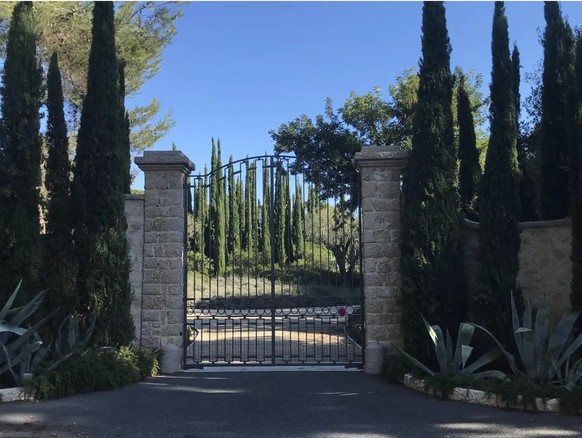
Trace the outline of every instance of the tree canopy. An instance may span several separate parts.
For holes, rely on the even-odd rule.
[[[307,163],[316,161],[321,164],[321,169],[330,169],[335,174],[343,174],[354,171],[352,160],[354,155],[363,146],[381,146],[395,144],[407,150],[411,149],[413,128],[413,117],[416,110],[419,79],[416,69],[412,68],[404,71],[388,89],[389,98],[385,100],[379,87],[368,93],[362,95],[352,92],[340,108],[334,109],[331,99],[326,99],[324,112],[313,119],[306,115],[302,115],[294,120],[282,124],[275,130],[271,130],[270,134],[275,143],[275,150],[280,153],[294,153],[297,158],[296,168],[309,176],[310,170]],[[453,109],[457,106],[457,89],[462,75],[469,99],[476,130],[478,148],[483,158],[488,136],[485,127],[487,101],[479,91],[482,81],[481,75],[471,70],[467,74],[458,66],[455,71],[455,90],[451,104]],[[458,144],[458,127],[456,111],[453,111],[454,133],[455,144]]]
[[[92,2],[35,2],[34,7],[37,23],[39,53],[43,66],[47,69],[52,53],[57,53],[63,80],[63,87],[67,108],[69,127],[74,133],[78,130],[83,99],[87,92],[87,75],[91,36]],[[131,98],[137,95],[145,82],[155,76],[160,69],[163,51],[171,42],[176,31],[175,22],[182,14],[182,7],[179,3],[146,1],[148,2],[124,2],[115,7],[116,47],[118,59],[126,61],[125,75],[127,96]],[[133,152],[138,152],[154,145],[174,125],[170,113],[159,115],[160,103],[155,97],[147,106],[135,106],[128,112],[131,126],[131,147]],[[9,19],[16,2],[0,2],[0,47],[4,47],[4,43],[8,35]]]

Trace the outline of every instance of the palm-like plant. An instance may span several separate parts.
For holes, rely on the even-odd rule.
[[[448,377],[464,375],[471,375],[476,378],[492,378],[505,379],[505,373],[495,370],[491,370],[476,372],[481,368],[499,358],[502,354],[500,350],[496,348],[488,352],[476,360],[468,364],[469,359],[473,351],[473,347],[469,345],[474,334],[475,326],[468,323],[461,323],[459,326],[456,343],[453,350],[453,342],[450,333],[446,330],[446,337],[443,333],[439,325],[431,325],[422,317],[424,324],[431,339],[436,356],[439,369],[438,371],[434,371],[409,354],[402,350],[400,350],[405,357],[413,364],[425,373],[431,376],[437,376]]]
[[[574,325],[579,315],[579,312],[564,315],[550,336],[550,307],[546,304],[540,304],[535,310],[529,301],[526,301],[526,307],[520,319],[512,296],[511,302],[512,308],[512,322],[515,342],[520,361],[519,365],[513,354],[508,352],[493,335],[490,331],[480,325],[472,324],[477,328],[488,334],[493,340],[502,352],[514,374],[536,382],[553,383],[560,383],[560,376],[570,375],[570,381],[582,371],[579,361],[570,367],[570,361],[582,345],[582,334],[574,336]],[[568,368],[567,372],[563,368]]]
[[[47,291],[42,291],[24,306],[12,308],[22,282],[20,282],[0,312],[0,376],[9,372],[16,384],[21,384],[40,364],[48,352],[48,345],[44,344],[38,333],[38,329],[46,322],[50,315],[44,318],[28,329],[21,326],[31,317],[41,304]]]

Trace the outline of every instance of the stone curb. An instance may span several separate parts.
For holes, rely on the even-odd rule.
[[[12,388],[0,389],[0,402],[10,402],[17,401],[30,400],[30,398],[25,396],[23,388],[18,387]]]
[[[489,394],[485,391],[466,388],[456,387],[448,397],[448,400],[452,400],[500,408],[508,408],[532,412],[537,412],[560,413],[560,400],[555,398],[553,399],[543,399],[539,397],[535,399],[536,408],[535,410],[530,407],[525,408],[521,403],[523,397],[518,395],[518,404],[513,404],[502,400],[501,397],[495,394]],[[425,381],[415,378],[410,374],[405,374],[402,383],[409,388],[431,395],[436,395],[434,391],[425,389]],[[581,410],[578,414],[582,414]]]

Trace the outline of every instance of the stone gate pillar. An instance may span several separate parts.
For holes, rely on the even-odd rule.
[[[135,157],[135,164],[145,173],[145,183],[143,267],[142,310],[140,344],[145,347],[162,349],[161,371],[165,373],[174,372],[182,368],[185,268],[187,260],[185,245],[185,225],[186,199],[184,189],[187,177],[194,168],[194,164],[180,151],[145,151],[142,157]]]
[[[400,192],[401,170],[408,154],[396,147],[363,147],[355,156],[355,161],[360,177],[362,228],[362,256],[366,333],[365,346],[371,353],[379,342],[384,348],[403,345],[400,327],[401,310],[398,303],[401,283],[400,272]],[[378,364],[373,364],[374,358],[367,354],[366,361],[366,368],[377,368]]]

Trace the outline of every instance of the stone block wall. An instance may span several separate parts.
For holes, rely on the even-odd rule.
[[[520,223],[521,248],[519,256],[520,266],[518,277],[518,281],[526,297],[535,303],[545,300],[550,304],[555,316],[561,315],[570,309],[570,285],[572,277],[572,271],[570,257],[571,231],[571,223],[569,219]],[[465,267],[467,275],[470,281],[474,281],[478,266],[478,249],[479,227],[478,223],[466,220],[463,225],[462,234],[462,242],[465,254]]]
[[[130,277],[130,281],[132,288],[132,295],[131,314],[134,322],[135,332],[135,336],[134,345],[141,346],[141,323],[142,301],[143,271],[144,226],[144,195],[125,195],[125,212],[128,226],[126,234],[129,246],[129,257],[131,265]]]
[[[400,330],[401,311],[398,302],[400,291],[400,250],[399,246],[400,232],[400,174],[407,154],[395,147],[364,147],[355,157],[355,162],[360,174],[362,223],[362,248],[364,295],[364,305],[366,328],[366,347],[377,342],[388,348],[402,345],[402,338]]]

